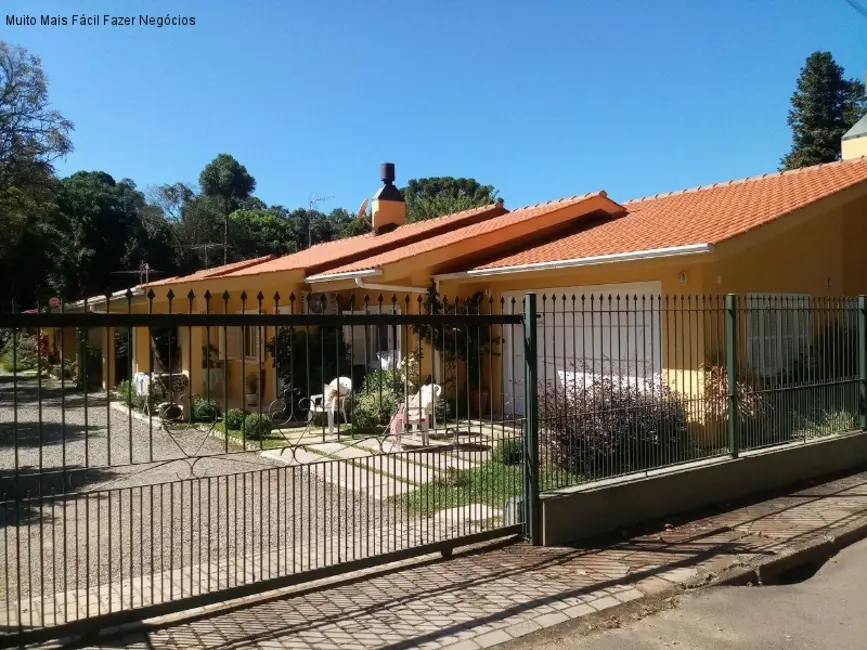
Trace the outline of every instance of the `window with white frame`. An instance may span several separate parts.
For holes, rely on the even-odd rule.
[[[261,334],[262,326],[252,324],[245,327],[222,327],[218,329],[218,346],[221,360],[238,360],[243,359],[258,361],[263,357],[263,351],[261,345],[262,338]],[[259,312],[249,311],[244,313],[254,314]]]
[[[350,360],[353,365],[365,365],[378,368],[385,364],[389,366],[399,363],[400,359],[401,339],[401,327],[393,324],[377,324],[364,326],[343,326],[344,341],[350,350]],[[343,312],[349,314],[365,314],[370,312]]]
[[[748,294],[746,298],[746,323],[749,364],[752,371],[763,376],[773,376],[792,369],[796,362],[809,351],[811,302],[810,296],[801,294]]]
[[[259,361],[262,355],[261,342],[261,326],[257,324],[249,324],[244,328],[242,328],[243,344],[243,354],[246,359]],[[246,310],[243,314],[259,314],[258,310]]]

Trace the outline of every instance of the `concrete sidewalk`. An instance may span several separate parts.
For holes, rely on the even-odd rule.
[[[867,529],[867,471],[686,523],[671,522],[654,533],[631,537],[604,547],[560,548],[534,548],[521,543],[495,545],[459,553],[449,560],[427,558],[303,588],[294,588],[197,612],[195,618],[150,620],[144,628],[90,647],[115,648],[293,648],[322,650],[344,648],[451,648],[458,650],[493,646],[561,625],[589,626],[630,608],[641,607],[641,598],[656,598],[708,583],[721,576],[785,556],[847,531]]]

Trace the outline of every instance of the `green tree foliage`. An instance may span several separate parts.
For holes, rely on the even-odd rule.
[[[295,225],[285,211],[273,209],[240,209],[230,214],[230,226],[233,258],[248,259],[268,254],[282,255],[295,252],[297,248]]]
[[[60,233],[58,257],[54,283],[58,292],[69,297],[82,297],[129,285],[129,277],[124,277],[124,272],[137,269],[141,261],[147,261],[153,268],[168,267],[160,270],[172,271],[172,239],[168,225],[158,210],[147,204],[142,194],[128,181],[117,182],[106,172],[78,172],[61,181],[57,197],[59,213],[58,226]]]
[[[57,111],[49,108],[48,84],[39,59],[22,48],[12,46],[0,41],[0,303],[26,304],[46,295],[46,265],[50,260],[50,248],[54,241],[55,185],[52,161],[73,151],[69,136],[74,126]]]
[[[365,215],[360,218],[344,209],[339,208],[332,211],[328,216],[329,221],[334,224],[335,239],[341,239],[361,235],[371,232],[372,228],[371,222],[369,214]]]
[[[865,112],[865,84],[855,79],[845,79],[843,68],[836,63],[831,53],[817,51],[810,55],[800,72],[796,90],[793,94],[787,120],[792,130],[793,142],[791,151],[781,159],[781,170],[794,169],[839,160],[841,153],[841,139],[845,132],[855,124]]]
[[[487,205],[495,202],[499,192],[491,185],[482,185],[476,180],[471,178],[431,177],[432,178],[413,179],[401,190],[406,201],[407,223],[430,219],[472,208]]]

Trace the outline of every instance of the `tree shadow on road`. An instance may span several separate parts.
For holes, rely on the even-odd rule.
[[[40,522],[46,524],[52,522],[52,508],[61,507],[68,500],[78,498],[89,486],[103,483],[111,480],[117,476],[115,472],[102,468],[89,468],[78,465],[42,470],[35,468],[23,468],[18,473],[10,469],[0,469],[0,527],[28,525]]]

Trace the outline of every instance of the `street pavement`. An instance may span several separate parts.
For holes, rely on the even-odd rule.
[[[620,627],[584,636],[566,633],[541,641],[528,638],[523,647],[539,650],[642,650],[678,649],[695,650],[740,650],[744,649],[781,650],[863,650],[867,645],[867,600],[864,593],[867,586],[867,541],[863,541],[843,550],[810,577],[808,572],[793,572],[792,578],[806,579],[799,583],[754,587],[721,587],[693,593],[680,598],[677,606]]]

